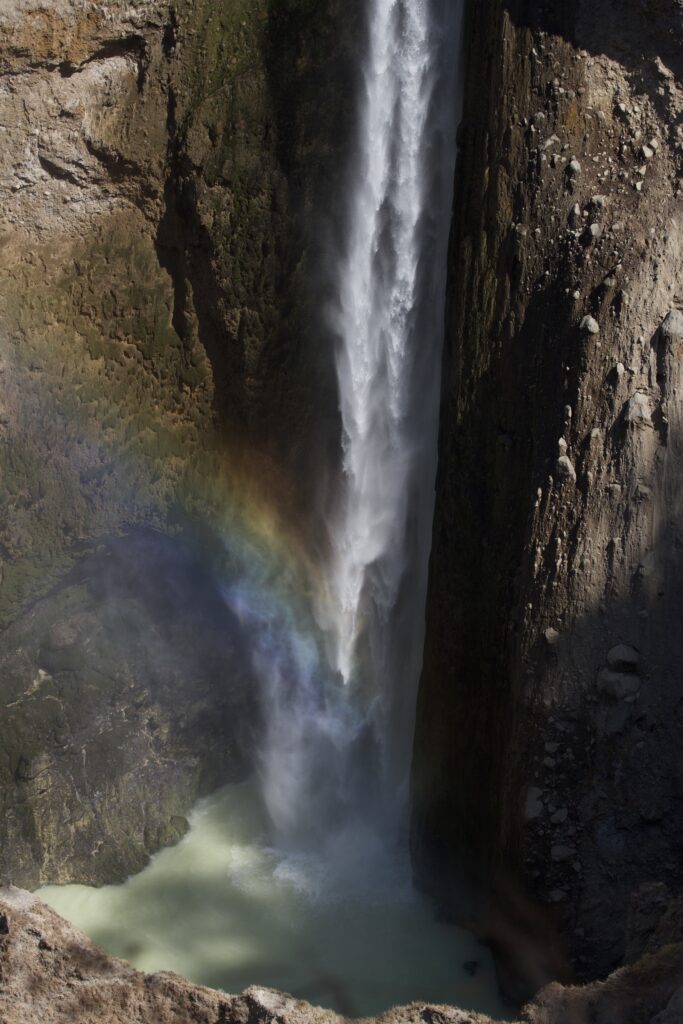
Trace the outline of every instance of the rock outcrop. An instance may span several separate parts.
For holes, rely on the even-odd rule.
[[[289,523],[307,506],[308,488],[334,425],[333,366],[305,287],[318,264],[311,212],[335,186],[352,106],[347,79],[357,6],[334,0],[312,5],[295,0],[236,0],[218,5],[209,0],[8,0],[0,5],[0,654],[3,666],[0,682],[0,870],[14,882],[113,880],[140,866],[150,851],[178,834],[185,813],[201,790],[234,777],[245,764],[235,734],[254,725],[244,668],[214,606],[198,625],[197,587],[176,596],[169,635],[163,591],[183,576],[188,547],[215,600],[220,576],[230,578],[232,556],[224,543],[258,526],[264,490]],[[118,572],[115,593],[103,594],[97,578],[113,547],[128,564],[144,549],[139,571]],[[279,534],[276,512],[263,527]],[[153,530],[160,542],[141,543]]]
[[[518,902],[521,883],[547,909],[540,934],[559,933],[575,969],[585,975],[603,975],[623,959],[629,906],[643,881],[681,888],[683,819],[680,754],[683,579],[681,558],[683,474],[683,359],[681,262],[683,221],[683,38],[680,2],[491,3],[469,5],[465,110],[457,175],[438,483],[425,655],[415,748],[413,844],[419,879],[462,915],[460,869],[509,904]]]
[[[252,988],[237,996],[198,986],[167,972],[145,976],[125,962],[110,957],[30,893],[14,889],[0,889],[0,1017],[5,1024],[82,1024],[165,1024],[182,1020],[183,1024],[326,1024],[341,1024],[345,1018],[270,989]],[[609,978],[604,984],[569,989],[553,983],[523,1010],[521,1024],[632,1024],[678,1024],[683,988],[683,963],[680,947],[670,946]],[[375,1019],[377,1024],[493,1024],[488,1017],[454,1008],[421,1003],[390,1011]]]

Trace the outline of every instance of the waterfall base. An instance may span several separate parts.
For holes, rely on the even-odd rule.
[[[368,836],[348,837],[344,848],[329,856],[282,853],[267,846],[266,818],[254,783],[228,787],[197,805],[191,817],[191,830],[176,847],[160,852],[143,872],[122,885],[95,889],[83,886],[45,887],[37,895],[113,955],[125,958],[145,972],[171,970],[197,983],[238,993],[250,985],[271,986],[348,1016],[374,1015],[398,1004],[424,1000],[466,1007],[503,1017],[490,953],[467,932],[435,921],[431,906],[411,888],[408,858],[403,852],[390,855]]]

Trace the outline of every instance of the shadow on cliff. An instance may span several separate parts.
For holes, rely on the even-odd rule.
[[[208,543],[179,536],[171,537],[148,528],[135,530],[102,543],[97,551],[83,559],[44,600],[60,608],[60,594],[76,593],[79,588],[87,590],[86,609],[98,620],[106,638],[107,651],[100,652],[102,671],[127,667],[138,687],[149,688],[149,697],[184,707],[176,725],[180,735],[192,730],[194,744],[204,730],[207,737],[222,733],[226,737],[225,764],[220,754],[201,766],[203,781],[200,790],[205,792],[235,778],[235,758],[246,766],[259,728],[255,692],[251,679],[251,658],[241,626],[224,602]],[[61,646],[43,641],[39,657],[48,671],[60,671],[91,657],[92,640],[77,640],[84,650],[64,655]],[[236,721],[231,696],[246,694],[242,714]]]
[[[561,638],[559,651],[569,650],[569,664],[556,669],[557,651],[542,634],[529,644],[529,622],[543,622],[543,602],[557,579],[555,541],[564,522],[556,524],[535,572],[530,532],[536,494],[554,494],[577,513],[564,543],[571,549],[587,497],[590,437],[577,441],[572,455],[579,470],[579,486],[556,479],[548,491],[548,477],[556,476],[557,438],[569,436],[564,404],[578,394],[588,351],[563,283],[572,280],[572,254],[568,253],[548,284],[539,277],[513,338],[505,336],[504,289],[519,289],[521,269],[512,232],[499,253],[492,319],[503,326],[490,362],[483,367],[466,362],[477,357],[463,350],[447,352],[441,446],[441,503],[437,511],[423,683],[419,698],[413,785],[413,849],[418,881],[451,914],[484,937],[495,950],[505,992],[521,1004],[549,980],[570,980],[578,949],[587,954],[578,964],[581,975],[595,976],[618,966],[624,952],[628,903],[633,889],[646,877],[660,878],[676,889],[681,883],[679,852],[683,843],[680,803],[657,764],[676,765],[679,703],[662,682],[676,679],[683,653],[679,637],[672,635],[683,586],[673,577],[664,587],[641,585],[651,562],[676,573],[682,519],[681,474],[673,463],[656,476],[669,490],[670,519],[658,524],[642,555],[646,568],[634,571],[631,591],[608,593],[567,629],[579,646],[593,643],[591,676],[580,685],[568,737],[553,735],[552,704],[582,676],[572,664],[571,639]],[[556,891],[550,906],[539,904],[524,887],[524,797],[534,779],[533,746],[542,751],[550,739],[572,751],[577,804],[600,778],[611,793],[598,803],[584,835],[599,851],[603,872],[591,880],[588,901],[599,899],[600,909],[587,907],[583,879],[553,862],[551,828],[539,844],[546,858],[537,863],[541,889]],[[647,710],[635,710],[621,722],[617,705],[593,709],[596,675],[606,665],[607,648],[627,642],[648,653],[648,672],[653,684]],[[586,299],[587,310],[606,321],[615,297],[598,274]],[[654,428],[673,459],[681,447],[680,428],[670,422],[665,435],[657,413]],[[622,410],[615,418],[606,441],[618,453],[631,430]],[[612,938],[573,932],[592,918],[611,922]],[[669,793],[670,805],[648,813],[646,805],[659,792]],[[647,750],[655,772],[633,755],[632,750]],[[663,365],[658,329],[651,341],[659,365]],[[464,315],[463,338],[477,332]],[[474,409],[495,410],[494,419],[473,414]],[[666,714],[655,706],[661,698],[669,701]],[[613,545],[603,557],[615,558]]]
[[[596,56],[603,54],[620,63],[629,73],[635,90],[647,94],[660,115],[667,115],[666,102],[661,89],[662,80],[655,66],[660,60],[681,83],[683,79],[683,10],[677,0],[607,0],[597,3],[592,0],[510,0],[503,5],[516,25],[562,37],[576,47]]]

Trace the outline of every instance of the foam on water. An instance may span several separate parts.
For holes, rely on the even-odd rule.
[[[358,837],[357,857],[369,856],[364,869],[341,878],[324,854],[292,855],[269,846],[268,816],[260,800],[258,786],[253,782],[227,788],[200,803],[191,816],[191,830],[179,845],[155,856],[148,868],[122,885],[94,889],[82,886],[46,887],[38,895],[109,951],[148,972],[170,969],[192,980],[236,993],[253,984],[272,986],[328,1008],[354,1016],[378,1013],[396,1004],[417,1000],[446,1002],[503,1016],[489,953],[464,931],[435,921],[432,908],[411,888],[408,859],[400,849],[389,859],[385,850],[375,852]],[[475,977],[468,976],[461,964],[472,959],[481,964]]]

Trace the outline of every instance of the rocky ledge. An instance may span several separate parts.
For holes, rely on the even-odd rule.
[[[343,1021],[338,1015],[269,989],[252,987],[237,997],[193,984],[171,973],[143,975],[126,962],[109,956],[84,935],[27,891],[11,887],[0,889],[0,1020],[5,1024],[54,1024],[67,1021],[71,1024],[126,1024],[133,1021],[143,1024],[194,1024],[319,1024]],[[678,1024],[683,1016],[683,945],[668,945],[638,962],[614,973],[607,981],[582,987],[564,987],[556,983],[547,986],[522,1010],[519,1024],[652,1024]],[[488,1017],[454,1008],[420,1003],[391,1010],[376,1020],[386,1024],[493,1024]]]

